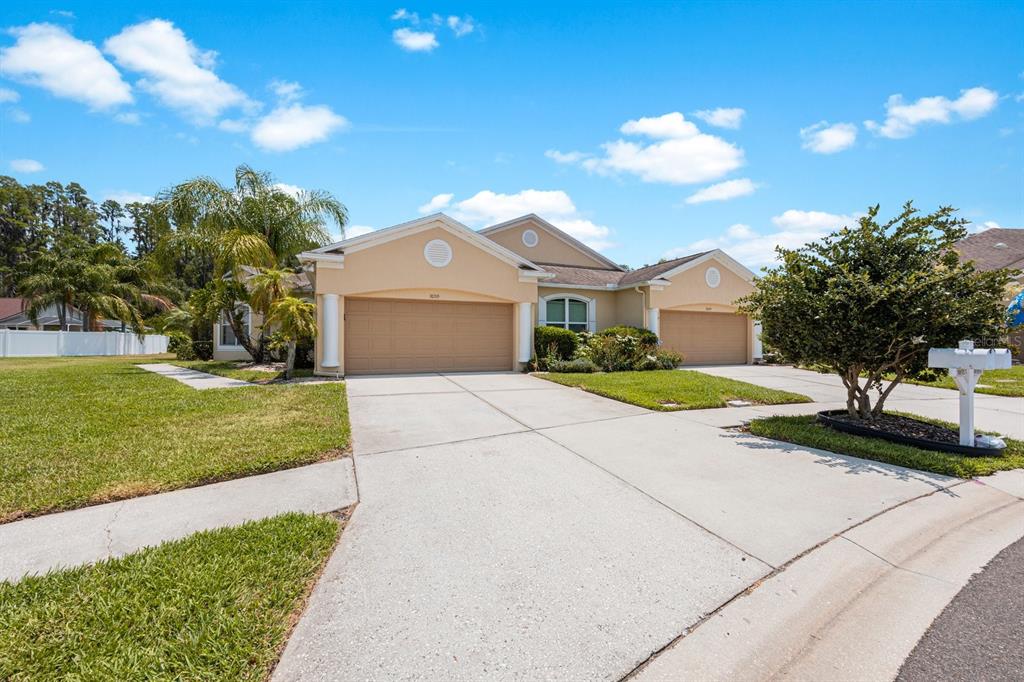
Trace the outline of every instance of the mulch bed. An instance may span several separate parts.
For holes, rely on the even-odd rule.
[[[906,417],[888,414],[884,414],[872,420],[864,420],[845,414],[829,414],[831,419],[846,422],[859,427],[882,433],[886,433],[956,445],[959,444],[959,433],[941,426]]]

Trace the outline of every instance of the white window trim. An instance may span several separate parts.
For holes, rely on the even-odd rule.
[[[243,346],[239,344],[225,345],[220,343],[222,326],[226,323],[223,311],[217,324],[216,337],[216,348],[228,350],[244,350]],[[246,319],[247,335],[252,336],[252,308],[247,304],[241,304],[247,311]]]
[[[549,300],[560,299],[565,299],[579,301],[587,304],[587,331],[591,333],[596,332],[596,299],[573,294],[566,294],[556,293],[546,296],[540,297],[538,303],[538,326],[544,326],[548,324],[546,317],[547,303]]]

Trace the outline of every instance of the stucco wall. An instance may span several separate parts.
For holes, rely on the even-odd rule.
[[[250,360],[251,357],[248,352],[240,348],[221,348],[219,343],[220,341],[220,323],[214,325],[213,332],[213,360],[236,361]],[[263,324],[263,316],[257,313],[252,315],[250,329],[250,333],[255,333],[259,326]]]
[[[649,308],[730,312],[736,310],[735,301],[753,291],[753,286],[748,282],[715,259],[711,259],[670,278],[672,285],[659,290],[655,289],[650,292]],[[709,267],[717,268],[721,276],[721,281],[718,287],[709,287],[705,279],[705,274]]]
[[[346,253],[343,268],[317,267],[315,282],[318,310],[318,326],[322,325],[321,296],[327,292],[341,295],[338,332],[340,365],[337,369],[320,367],[322,334],[318,335],[316,350],[317,372],[344,374],[344,297],[406,298],[420,300],[485,301],[514,303],[523,302],[537,303],[537,284],[532,281],[520,281],[520,269],[446,229],[437,226],[362,250]],[[452,248],[452,260],[447,266],[439,268],[428,264],[423,255],[424,246],[433,239],[444,239]],[[513,333],[518,335],[518,316],[514,316]]]
[[[609,268],[608,264],[594,258],[555,236],[536,221],[527,219],[521,223],[484,236],[533,262],[561,264],[586,267]],[[537,245],[533,247],[527,247],[522,240],[522,233],[528,229],[533,229],[539,237]]]

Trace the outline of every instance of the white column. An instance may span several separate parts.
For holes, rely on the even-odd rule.
[[[339,367],[338,352],[339,303],[337,294],[322,294],[322,350],[321,367]]]
[[[597,332],[596,325],[596,298],[591,298],[588,302],[588,332],[593,333]],[[568,316],[568,309],[566,313]]]
[[[650,308],[647,312],[647,328],[655,334],[660,336],[659,332],[660,312],[658,308]]]
[[[519,321],[518,362],[529,362],[532,355],[532,343],[533,325],[532,306],[531,302],[518,302]]]
[[[758,360],[763,359],[763,345],[761,340],[762,324],[760,321],[753,321],[753,351],[752,356],[754,360]]]

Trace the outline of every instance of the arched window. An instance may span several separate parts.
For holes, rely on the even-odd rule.
[[[589,331],[594,331],[594,301],[580,296],[562,295],[553,295],[541,299],[540,312],[542,316],[539,322],[543,325],[565,328],[576,332]]]

